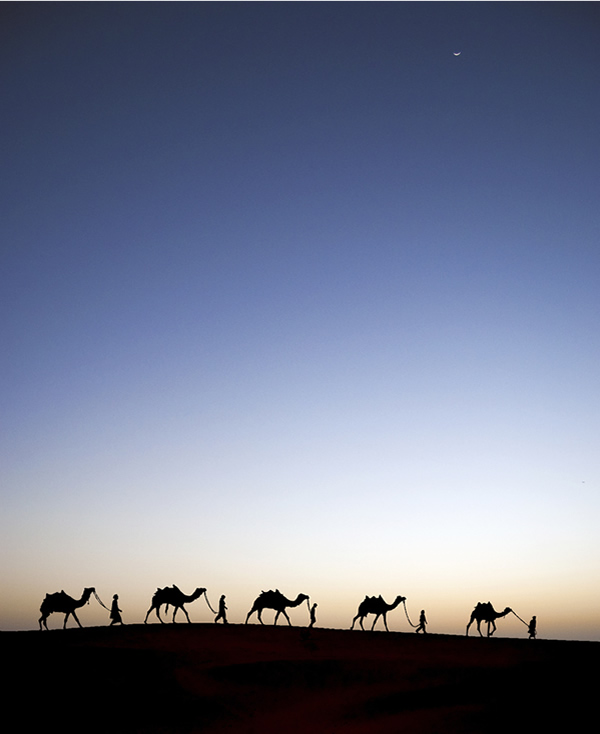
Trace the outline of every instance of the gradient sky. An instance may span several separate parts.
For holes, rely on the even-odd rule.
[[[364,594],[405,595],[413,622],[425,608],[430,631],[461,634],[476,601],[511,607],[525,620],[537,614],[540,637],[600,640],[600,391],[600,143],[600,14],[597,3],[335,3],[3,3],[0,10],[1,262],[0,629],[34,629],[44,593],[63,589],[74,596],[93,584],[105,604],[118,592],[126,623],[142,621],[156,587],[175,583],[187,592],[205,585],[213,605],[226,593],[230,621],[241,623],[260,589],[310,594],[321,626],[348,627]],[[94,601],[78,615],[84,625],[108,623],[108,614]],[[512,615],[500,621],[498,635],[527,637],[524,625]],[[213,621],[201,599],[187,607],[193,622]],[[401,607],[389,615],[390,630],[411,630]],[[294,624],[308,623],[306,606],[290,611]]]

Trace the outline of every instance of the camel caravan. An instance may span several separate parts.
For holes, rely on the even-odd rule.
[[[148,623],[148,618],[153,610],[159,622],[164,623],[159,610],[164,606],[166,615],[170,605],[173,609],[172,623],[176,622],[177,611],[181,610],[190,624],[191,620],[184,605],[203,597],[212,613],[216,614],[215,623],[220,620],[227,625],[225,595],[221,595],[218,612],[214,610],[208,599],[206,588],[197,587],[189,596],[182,592],[176,585],[170,587],[158,588],[152,597],[151,604],[144,619],[144,624]],[[310,617],[309,627],[313,627],[316,621],[315,611],[316,603],[311,609],[309,596],[300,592],[294,600],[288,598],[277,589],[262,592],[255,600],[245,619],[247,625],[252,615],[256,613],[259,623],[263,625],[262,613],[266,608],[275,611],[274,624],[276,626],[279,618],[282,614],[291,627],[292,623],[286,609],[298,607],[306,601]],[[88,603],[93,594],[102,607],[107,609],[98,596],[94,587],[84,588],[81,598],[75,599],[62,591],[46,595],[40,608],[39,628],[48,630],[47,619],[53,612],[64,614],[63,630],[66,628],[69,617],[73,618],[81,629],[82,626],[75,611]],[[380,596],[366,596],[359,605],[357,613],[353,618],[350,630],[354,630],[356,621],[364,631],[363,620],[370,615],[375,615],[370,629],[373,631],[380,617],[388,633],[387,614],[402,604],[409,625],[419,632],[426,633],[425,610],[421,611],[419,624],[413,624],[406,608],[406,597],[399,595],[389,604]],[[466,637],[470,628],[475,621],[480,637],[484,636],[481,630],[482,621],[487,624],[487,637],[491,637],[496,631],[496,620],[511,613],[527,626],[530,640],[536,638],[536,616],[532,618],[529,625],[508,606],[501,612],[496,611],[490,602],[479,602],[473,610],[466,628]],[[117,603],[118,595],[113,596],[113,606],[110,612],[111,624],[122,623]]]

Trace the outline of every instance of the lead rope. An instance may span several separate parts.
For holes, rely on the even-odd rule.
[[[524,624],[527,626],[529,626],[525,620],[524,620],[515,613],[514,610],[511,610],[514,615],[515,616]]]
[[[406,616],[410,626],[414,628],[418,627],[418,625],[413,624],[411,621],[407,611],[406,604],[405,600],[404,599],[403,604]]]
[[[104,605],[95,590],[93,592],[96,599],[102,607],[106,609],[108,611],[110,611],[110,609]]]
[[[206,591],[204,593],[205,599],[211,611],[215,614],[217,613],[212,607],[208,599],[208,597]]]

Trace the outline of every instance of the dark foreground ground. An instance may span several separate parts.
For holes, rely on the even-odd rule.
[[[2,685],[4,722],[13,721],[11,731],[176,733],[201,732],[343,734],[373,733],[444,734],[451,732],[585,732],[596,718],[599,643],[427,635],[281,627],[277,626],[181,624],[18,632],[0,632],[0,642],[5,681]]]

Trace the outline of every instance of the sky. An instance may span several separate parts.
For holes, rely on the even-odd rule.
[[[525,622],[536,614],[540,638],[600,640],[600,391],[600,172],[600,11],[596,3],[492,2],[140,3],[2,3],[0,18],[1,167],[0,188],[0,550],[0,630],[36,629],[44,594],[63,589],[76,598],[91,585],[107,607],[117,592],[125,623],[142,622],[155,588],[175,584],[187,593],[206,586],[212,607],[226,594],[229,622],[242,623],[259,591],[275,587],[291,598],[307,593],[322,627],[348,628],[365,594],[408,600],[388,616],[389,629],[407,633],[425,608],[429,632],[461,635],[478,600],[517,612],[499,621],[497,636],[527,637]],[[77,615],[84,626],[108,624],[108,612],[94,600]],[[187,606],[192,622],[212,622],[214,616],[201,598]],[[289,611],[295,626],[309,623],[304,604]],[[49,627],[62,627],[62,615],[52,615]]]

